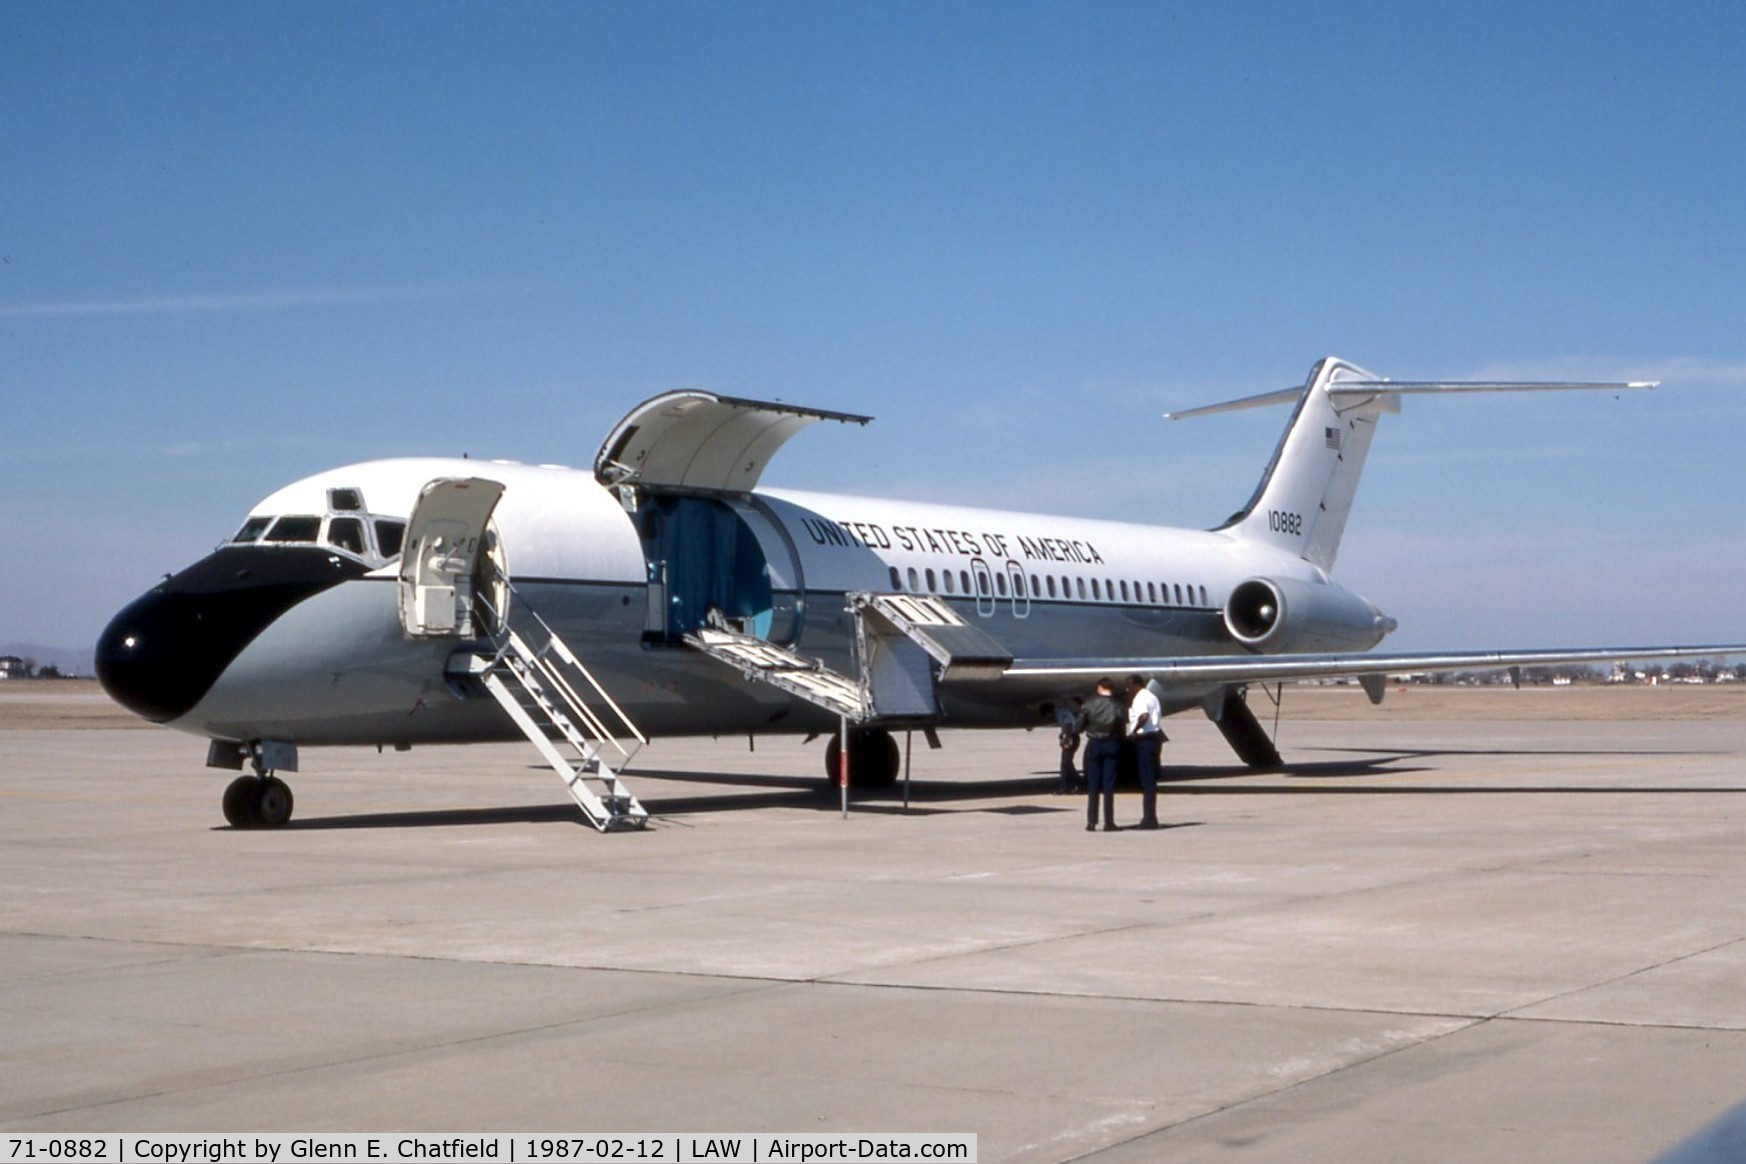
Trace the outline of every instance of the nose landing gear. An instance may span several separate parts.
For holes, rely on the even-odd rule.
[[[227,823],[239,828],[271,828],[283,826],[292,816],[294,799],[289,785],[277,777],[269,774],[264,776],[244,775],[233,780],[223,793],[222,806]]]
[[[262,741],[247,745],[226,747],[239,761],[231,766],[240,767],[240,758],[247,756],[255,774],[239,776],[228,785],[222,797],[222,811],[227,822],[235,828],[277,828],[287,823],[293,814],[294,798],[289,785],[274,774],[268,764],[276,758],[283,760],[287,751],[291,762],[284,767],[295,771],[295,751],[290,746]]]

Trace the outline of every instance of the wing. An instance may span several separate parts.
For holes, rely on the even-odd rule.
[[[1167,658],[1117,657],[1077,659],[1017,659],[1002,675],[1003,679],[1025,680],[1054,679],[1079,681],[1104,676],[1139,672],[1157,680],[1165,687],[1197,687],[1316,678],[1358,677],[1406,672],[1447,672],[1641,660],[1645,661],[1746,655],[1746,644],[1590,648],[1424,653],[1195,656]]]

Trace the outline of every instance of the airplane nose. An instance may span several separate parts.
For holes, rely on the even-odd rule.
[[[288,609],[316,593],[368,571],[362,564],[312,547],[227,547],[168,579],[122,609],[101,633],[94,664],[103,689],[117,702],[146,719],[162,724],[178,719],[194,708],[242,650]]]
[[[105,691],[117,702],[150,721],[164,723],[178,718],[192,709],[220,675],[236,652],[224,650],[219,637],[208,632],[218,627],[200,596],[176,593],[161,586],[135,600],[115,616],[99,638],[95,659],[96,673]]]

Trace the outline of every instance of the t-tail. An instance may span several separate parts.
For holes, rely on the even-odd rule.
[[[1329,356],[1316,364],[1304,386],[1164,415],[1171,420],[1296,400],[1296,409],[1254,494],[1246,506],[1219,527],[1242,539],[1287,550],[1327,572],[1333,566],[1375,431],[1382,414],[1400,411],[1400,396],[1414,394],[1546,390],[1613,390],[1653,388],[1656,382],[1395,381],[1382,379],[1351,363]]]

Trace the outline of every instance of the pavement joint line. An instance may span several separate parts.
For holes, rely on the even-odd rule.
[[[1376,1063],[1398,1054],[1428,1046],[1458,1034],[1464,1034],[1496,1021],[1491,1018],[1478,1018],[1449,1030],[1434,1033],[1333,1066],[1324,1071],[1220,1105],[1207,1111],[1176,1120],[1064,1160],[1060,1164],[1073,1164],[1077,1161],[1094,1160],[1101,1154],[1137,1143],[1163,1132],[1176,1130],[1260,1102],[1271,1100],[1305,1086],[1336,1077],[1351,1070]]]
[[[1636,1023],[1613,1020],[1558,1019],[1519,1015],[1518,1011],[1531,1007],[1540,1006],[1621,982],[1713,952],[1742,944],[1746,937],[1734,937],[1697,950],[1692,950],[1597,981],[1588,983],[1499,1013],[1496,1017],[1527,1021],[1549,1021],[1590,1022],[1600,1025],[1659,1027],[1674,1029],[1730,1030],[1736,1028],[1695,1026],[1690,1024]]]
[[[1517,1013],[1743,942],[1746,938],[1733,939],[1607,979],[1527,1002],[1505,1011],[1463,1012],[1207,998],[890,982],[859,981],[843,976],[891,968],[884,966],[813,976],[789,977],[592,964],[489,960],[355,950],[273,946],[230,946],[201,942],[180,943],[150,938],[123,939],[26,931],[5,931],[3,936],[165,947],[191,951],[206,950],[212,958],[267,954],[434,963],[705,979],[763,984],[763,990],[797,986],[1017,997],[1057,997],[1136,1004],[1256,1009],[1289,1012],[1367,1015],[1464,1021],[1468,1026],[1497,1021],[1653,1029],[1746,1032],[1746,1028],[1667,1022],[1631,1022],[1620,1020],[1527,1015]],[[579,1019],[490,1035],[431,1044],[431,1049],[507,1035],[534,1032],[635,1013],[645,1008],[635,1008]],[[126,964],[131,967],[171,964],[173,958]],[[917,964],[964,955],[944,954],[917,960]],[[990,950],[1020,948],[1040,942],[1022,942]],[[1091,932],[1118,932],[1138,925]],[[734,990],[720,997],[757,992]]]
[[[644,1004],[561,1021],[497,1030],[482,1034],[421,1042],[386,1051],[329,1058],[321,1062],[228,1076],[222,1080],[183,1087],[167,1088],[117,1096],[96,1102],[20,1114],[0,1120],[4,1123],[46,1118],[170,1096],[190,1095],[243,1083],[253,1083],[375,1062],[386,1062],[401,1057],[524,1037],[569,1028],[579,1028],[649,1012],[667,1012],[682,1004],[654,1001]],[[764,980],[764,987],[729,990],[712,997],[710,1001],[753,994],[787,985],[784,980]]]
[[[666,969],[613,965],[494,960],[357,950],[275,946],[232,946],[202,942],[177,943],[162,939],[127,939],[6,930],[6,935],[72,941],[90,941],[120,945],[150,945],[178,949],[215,951],[211,956],[278,954],[324,958],[369,959],[403,962],[428,962],[469,966],[500,966],[545,970],[608,973],[760,983],[769,988],[810,985],[831,988],[1023,997],[1053,997],[1141,1004],[1247,1008],[1284,1011],[1478,1021],[1507,1017],[1508,1012],[1444,1012],[1428,1010],[1180,997],[920,983],[854,981],[843,976],[891,969],[891,964],[811,976],[779,977],[728,972]],[[952,955],[939,955],[917,960],[916,965]],[[1110,933],[1133,927],[1115,927]],[[1524,1017],[1519,1021],[1543,1021]]]

